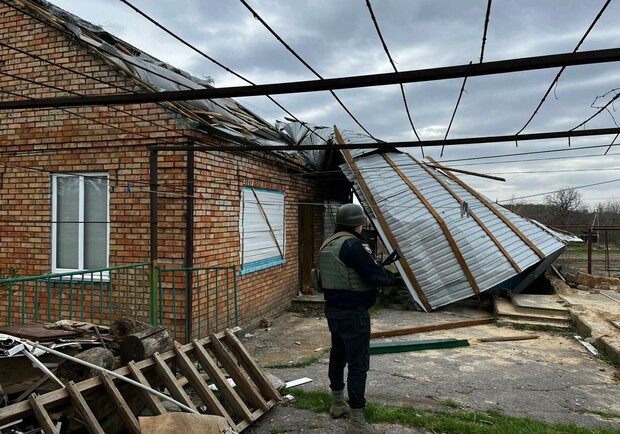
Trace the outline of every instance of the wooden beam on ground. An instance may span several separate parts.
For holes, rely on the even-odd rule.
[[[79,413],[82,417],[85,425],[90,434],[105,434],[105,433],[86,401],[72,380],[65,387],[71,396],[71,400],[74,406],[77,407]]]
[[[227,403],[236,415],[243,419],[250,421],[254,420],[252,413],[224,376],[214,360],[207,351],[198,341],[194,340],[195,350],[195,355],[200,364],[206,371],[226,400]]]
[[[529,340],[536,339],[540,336],[536,335],[524,335],[520,336],[502,336],[496,337],[476,338],[472,340],[480,343],[489,342],[501,342],[508,341]]]
[[[118,389],[115,385],[110,375],[105,372],[100,372],[99,376],[110,398],[115,405],[121,418],[123,421],[126,428],[133,434],[140,434],[141,432],[138,420],[136,418]]]
[[[483,318],[485,319],[480,319],[459,321],[441,324],[437,324],[422,326],[407,328],[384,331],[380,331],[371,333],[371,339],[378,338],[398,336],[436,331],[481,325],[490,324],[496,321],[492,318]]]
[[[230,330],[226,330],[224,342],[229,346],[242,366],[251,377],[264,395],[278,402],[282,400],[280,393],[278,391],[269,380],[265,378],[257,364],[245,348],[234,334]]]
[[[58,432],[47,412],[41,403],[39,398],[37,394],[33,393],[27,398],[31,405],[36,418],[45,434],[58,434]]]
[[[159,415],[166,414],[167,411],[160,400],[154,395],[143,389],[140,389],[140,393],[144,402],[151,412],[155,415]],[[136,362],[131,361],[127,365],[127,367],[135,379],[135,380],[139,382],[144,386],[149,388],[151,387],[148,381],[142,372],[137,366]]]
[[[167,364],[162,359],[159,353],[155,352],[152,356],[156,363],[156,369],[173,398],[177,401],[185,405],[198,413],[198,410],[182,387],[180,387],[174,374]]]
[[[208,386],[202,376],[186,354],[175,346],[174,349],[177,354],[176,363],[179,368],[186,378],[188,382],[207,406],[207,411],[211,414],[217,415],[226,418],[228,422],[233,427],[235,424],[213,392]]]
[[[231,355],[227,351],[219,340],[211,336],[211,348],[216,358],[221,364],[229,375],[234,381],[239,390],[244,396],[255,408],[259,408],[266,411],[269,407],[256,388],[245,376]]]

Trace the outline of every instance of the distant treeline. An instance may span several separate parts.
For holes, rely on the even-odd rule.
[[[559,228],[580,235],[592,227],[617,227],[617,229],[607,229],[607,236],[609,243],[617,244],[620,240],[620,199],[614,199],[599,203],[593,206],[584,204],[581,193],[573,189],[562,189],[544,197],[544,203],[530,203],[513,201],[505,207],[529,218],[549,226]],[[602,229],[598,229],[598,243],[604,243]]]

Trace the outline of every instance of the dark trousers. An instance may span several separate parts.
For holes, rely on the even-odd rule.
[[[365,393],[367,374],[369,368],[370,318],[367,310],[354,311],[326,308],[326,315],[331,336],[331,347],[328,372],[331,390],[339,391],[344,389],[344,368],[348,365],[347,382],[347,388],[349,399],[349,406],[354,409],[365,407]]]

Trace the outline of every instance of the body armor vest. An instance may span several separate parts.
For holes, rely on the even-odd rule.
[[[320,251],[319,263],[320,267],[320,276],[323,289],[333,289],[357,291],[367,291],[373,289],[373,287],[365,283],[354,269],[347,267],[339,258],[340,250],[344,241],[355,236],[345,233],[341,235],[326,243]]]

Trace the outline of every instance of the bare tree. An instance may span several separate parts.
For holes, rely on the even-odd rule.
[[[557,224],[564,224],[567,222],[567,218],[576,213],[584,208],[584,205],[581,193],[573,188],[564,188],[544,196],[545,202],[550,207],[554,222]]]

